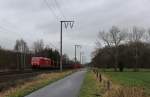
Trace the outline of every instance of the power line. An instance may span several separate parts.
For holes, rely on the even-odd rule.
[[[0,28],[1,30],[9,33],[9,32],[16,33],[18,32],[12,31],[2,26],[0,26]]]
[[[59,51],[59,47],[58,49],[53,43],[48,43],[57,50]]]
[[[52,7],[51,9],[49,2],[46,0],[44,0],[44,2],[47,6],[52,14],[53,14],[54,18],[56,18],[57,21],[59,21],[59,19],[57,15],[54,11]]]
[[[60,4],[56,1],[58,0],[54,0],[58,10],[64,19],[66,19],[66,18],[61,9]]]

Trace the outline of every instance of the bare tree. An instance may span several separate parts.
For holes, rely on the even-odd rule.
[[[145,32],[145,29],[143,28],[139,28],[135,26],[134,26],[130,32],[129,35],[129,41],[132,42],[137,42],[141,41],[142,38]]]
[[[148,37],[146,37],[149,42],[150,42],[150,27],[147,32],[149,33],[147,33]]]
[[[109,47],[113,47],[111,46],[115,47],[115,52],[114,50],[115,54],[116,55],[113,55],[115,59],[115,62],[114,67],[115,71],[117,71],[118,61],[118,47],[121,43],[124,39],[125,41],[126,36],[125,32],[123,30],[121,31],[118,27],[114,26],[106,33],[107,32],[103,31],[99,32],[99,42],[103,41],[104,44]]]
[[[139,51],[138,44],[141,40],[142,42],[142,38],[145,32],[144,28],[139,28],[135,26],[134,26],[128,36],[130,44],[131,43],[135,43],[135,64],[134,71],[138,71],[138,55],[139,57],[138,52]]]
[[[26,42],[23,39],[20,39],[20,40],[16,40],[16,43],[14,47],[14,49],[16,52],[18,52],[17,57],[19,57],[19,54],[21,58],[21,63],[18,62],[19,60],[17,60],[17,62],[19,66],[18,67],[19,67],[19,69],[24,69],[24,67],[26,63],[25,59],[26,60],[26,56],[24,55],[29,52],[29,49]],[[19,58],[16,58],[19,59]],[[20,53],[20,54],[19,53]]]
[[[16,40],[16,43],[14,47],[14,50],[18,52],[25,53],[29,51],[29,49],[26,42],[22,39],[18,40]]]
[[[34,52],[37,53],[43,50],[44,48],[44,44],[43,40],[38,40],[34,42],[33,45]]]

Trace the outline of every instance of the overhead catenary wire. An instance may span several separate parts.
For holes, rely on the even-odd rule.
[[[15,32],[8,29],[2,26],[0,26],[0,29],[6,32],[10,32],[15,33]]]
[[[56,13],[55,12],[51,6],[50,8],[50,5],[48,1],[47,0],[43,0],[46,5],[49,9],[52,14],[57,21],[59,21],[59,19]]]
[[[57,0],[54,0],[55,4],[56,4],[57,8],[61,15],[62,15],[63,19],[67,19],[66,18],[62,10],[61,11],[61,7]]]
[[[57,50],[59,51],[59,47],[58,49],[53,43],[48,43]]]

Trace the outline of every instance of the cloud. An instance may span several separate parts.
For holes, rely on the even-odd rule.
[[[74,55],[74,51],[73,46],[75,44],[79,44],[83,45],[83,50],[85,51],[85,55],[88,62],[90,59],[90,53],[94,50],[95,42],[97,38],[97,33],[101,30],[109,29],[112,25],[116,25],[120,27],[130,27],[135,25],[140,26],[149,27],[150,23],[150,18],[149,20],[150,15],[149,10],[150,12],[150,1],[148,0],[91,0],[56,0],[58,4],[56,4],[55,0],[47,0],[49,4],[49,9],[43,0],[0,0],[0,45],[6,48],[12,49],[15,43],[16,39],[21,38],[25,39],[31,47],[33,41],[39,39],[43,39],[46,44],[52,43],[59,49],[60,33],[60,20],[65,20],[62,15],[64,15],[67,20],[75,20],[75,24],[73,29],[63,29],[63,52],[68,54],[72,59]]]

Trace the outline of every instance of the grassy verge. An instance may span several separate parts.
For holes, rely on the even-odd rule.
[[[150,97],[150,72],[101,72],[101,70],[99,74],[102,74],[102,82],[100,82],[96,79],[96,75],[93,72],[89,71],[86,75],[80,92],[80,96],[78,97]],[[108,83],[107,85],[108,80],[110,83],[110,87],[108,90]]]
[[[41,74],[33,78],[31,78],[33,79],[27,82],[25,82],[21,85],[18,85],[14,87],[13,87],[10,89],[2,93],[0,93],[0,97],[23,97],[28,94],[47,85],[55,81],[65,77],[66,76],[72,73],[72,71],[62,71],[64,72],[53,73],[49,73]]]
[[[138,92],[136,93],[139,95],[138,93],[140,93],[141,90],[141,93],[144,92],[144,95],[150,95],[150,72],[104,72],[104,75],[108,78],[115,84],[122,86],[122,90],[120,90],[118,91],[126,92],[127,95],[127,91],[131,89],[132,89],[133,93],[132,94],[134,93],[135,95],[135,91],[140,91]],[[146,97],[144,96],[135,96],[138,97]]]
[[[86,75],[82,86],[80,92],[79,97],[99,97],[100,93],[100,85],[93,72],[89,71],[88,71]]]
[[[109,80],[111,80],[113,89],[112,90],[107,92],[105,97],[150,97],[150,72],[143,70],[145,71],[135,72],[128,71],[124,72],[115,72],[111,71],[105,72],[100,72]]]

